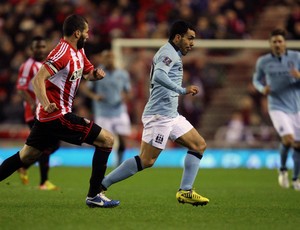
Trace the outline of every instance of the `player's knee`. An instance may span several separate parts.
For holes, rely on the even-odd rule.
[[[190,150],[192,150],[196,152],[200,152],[198,153],[203,154],[207,147],[207,145],[205,141],[201,141],[203,142],[196,143],[191,146]]]
[[[21,161],[26,165],[29,165],[37,161],[39,157],[40,157],[42,153],[41,151],[31,147],[23,147],[21,151],[19,152]]]
[[[105,136],[104,145],[103,147],[110,148],[112,148],[114,143],[114,137],[113,135],[109,133],[110,134],[108,134]]]
[[[289,147],[293,145],[294,143],[294,138],[290,135],[286,135],[288,136],[284,136],[282,139],[282,144],[285,146],[289,146]]]
[[[152,159],[146,159],[148,158],[144,159],[146,158],[141,158],[141,163],[144,169],[145,168],[149,168],[153,166],[156,160],[157,159],[150,158]]]

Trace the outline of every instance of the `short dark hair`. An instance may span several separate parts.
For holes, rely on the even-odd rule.
[[[286,31],[285,30],[280,28],[275,28],[277,29],[272,30],[270,34],[270,38],[274,36],[276,36],[280,35],[284,38],[286,38]]]
[[[81,31],[82,32],[85,28],[88,23],[88,21],[82,16],[75,14],[71,14],[73,15],[68,16],[65,20],[63,24],[63,35],[66,36],[70,36],[77,30]]]
[[[169,40],[173,40],[177,34],[182,35],[184,35],[188,30],[189,29],[195,31],[195,29],[192,24],[191,24],[188,22],[182,20],[178,20],[173,23],[170,29],[169,38]]]

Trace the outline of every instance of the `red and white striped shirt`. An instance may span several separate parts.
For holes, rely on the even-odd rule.
[[[52,113],[49,113],[44,110],[40,103],[38,104],[37,111],[37,119],[42,122],[48,121],[56,119],[60,116],[70,112],[72,112],[73,101],[79,86],[82,76],[89,73],[94,67],[87,58],[85,54],[83,49],[77,50],[72,47],[65,39],[61,39],[60,43],[51,51],[43,65],[47,69],[51,76],[46,82],[46,93],[48,98],[51,103],[55,102],[59,110]]]
[[[19,70],[16,88],[19,90],[27,91],[34,101],[36,101],[36,98],[31,81],[34,76],[35,76],[39,69],[42,65],[42,63],[37,61],[32,58],[29,58],[22,64]],[[29,122],[33,120],[35,115],[33,113],[29,103],[26,101],[24,101],[24,112],[25,122]]]

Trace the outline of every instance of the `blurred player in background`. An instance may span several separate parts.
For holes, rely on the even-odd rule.
[[[300,71],[300,52],[289,50],[286,49],[286,35],[284,30],[276,29],[271,32],[269,41],[271,50],[271,53],[261,56],[257,61],[256,66],[256,70],[253,76],[253,84],[257,90],[268,97],[268,108],[270,117],[277,132],[281,138],[280,150],[280,165],[278,181],[280,186],[284,188],[289,188],[290,184],[289,182],[288,171],[286,164],[288,156],[289,149],[293,147],[293,155],[294,167],[292,179],[292,186],[296,191],[300,191],[300,180],[298,179],[300,170]]]
[[[17,83],[17,89],[24,101],[24,114],[25,120],[31,130],[32,126],[33,128],[35,113],[37,102],[33,89],[31,82],[32,78],[35,76],[39,69],[42,65],[42,61],[46,58],[46,50],[47,52],[46,42],[44,38],[40,36],[35,36],[32,40],[30,48],[33,55],[27,59],[21,66],[19,70],[18,78]],[[50,154],[54,153],[59,147],[59,141],[57,143],[44,151],[42,155],[40,156],[38,161],[40,170],[40,184],[39,189],[44,190],[55,190],[59,187],[56,186],[48,180],[49,162]],[[23,184],[28,184],[29,180],[27,170],[31,165],[26,165],[28,166],[23,167],[18,170],[21,180]]]
[[[15,171],[21,167],[35,162],[44,150],[61,140],[72,144],[79,145],[86,143],[95,146],[95,150],[92,161],[92,170],[90,180],[90,187],[85,202],[90,207],[114,207],[119,205],[119,201],[111,200],[106,197],[101,191],[101,184],[107,167],[107,163],[113,144],[113,135],[93,122],[84,117],[80,117],[72,113],[72,105],[82,77],[88,80],[94,81],[103,79],[106,73],[101,69],[94,68],[86,56],[83,48],[88,37],[89,28],[87,20],[81,16],[75,14],[67,17],[63,24],[63,37],[55,48],[50,53],[36,75],[32,80],[34,91],[39,103],[37,107],[36,120],[33,126],[24,146],[20,151],[3,161],[0,167],[0,182],[8,177]]]
[[[126,137],[130,135],[131,131],[131,124],[127,109],[126,102],[131,99],[131,86],[128,71],[121,69],[115,67],[113,51],[106,50],[101,53],[101,64],[99,67],[105,71],[106,75],[104,79],[93,84],[82,84],[81,87],[83,93],[93,100],[93,111],[95,118],[95,122],[102,127],[116,135],[118,139],[118,143],[116,163],[117,166],[121,164],[126,147]]]
[[[102,182],[103,188],[105,190],[114,183],[121,181],[129,177],[146,168],[152,167],[155,162],[166,145],[168,138],[189,149],[188,150],[184,162],[184,169],[180,187],[176,195],[177,200],[181,203],[188,203],[194,205],[206,205],[210,200],[196,193],[193,186],[199,167],[200,161],[206,148],[205,141],[195,128],[182,116],[178,112],[178,99],[179,95],[196,95],[199,91],[199,87],[192,85],[182,88],[183,71],[182,56],[186,55],[192,48],[194,44],[195,34],[195,30],[192,25],[184,21],[177,21],[172,26],[170,30],[169,42],[162,46],[154,56],[150,76],[150,96],[143,113],[142,120],[144,126],[141,145],[140,154],[123,162],[120,166],[107,175]]]

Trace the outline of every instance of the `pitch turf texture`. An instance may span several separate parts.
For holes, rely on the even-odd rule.
[[[197,191],[210,199],[210,203],[206,206],[195,207],[188,204],[179,204],[175,198],[175,194],[181,179],[182,169],[176,168],[154,168],[143,171],[129,179],[112,186],[107,194],[108,197],[112,197],[121,201],[121,206],[112,209],[88,208],[85,204],[85,200],[90,172],[90,168],[81,168],[59,167],[52,168],[50,175],[53,181],[62,188],[58,191],[38,191],[37,186],[39,175],[37,167],[31,167],[30,172],[30,184],[26,186],[21,185],[17,173],[0,183],[0,229],[53,229],[57,230],[76,229],[140,229],[144,230],[151,229],[213,229],[298,229],[300,222],[300,193],[290,189],[282,189],[277,185],[277,170],[217,169],[200,169],[195,185]]]

